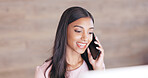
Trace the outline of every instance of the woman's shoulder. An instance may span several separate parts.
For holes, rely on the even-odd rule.
[[[51,61],[47,61],[49,62],[45,62],[41,65],[36,67],[35,76],[35,78],[45,78],[45,74],[44,74],[47,69],[48,66],[50,65]],[[51,69],[51,65],[48,69],[49,71]]]
[[[36,67],[42,70],[43,71],[45,71],[50,64],[52,62],[51,61],[45,62],[41,65]]]

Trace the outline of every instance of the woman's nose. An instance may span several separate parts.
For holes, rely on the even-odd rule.
[[[88,39],[88,34],[85,32],[84,31],[81,38],[83,41],[87,41]]]

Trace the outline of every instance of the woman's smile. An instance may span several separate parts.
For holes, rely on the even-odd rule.
[[[82,49],[86,48],[87,44],[88,43],[80,42],[76,42],[77,46]]]

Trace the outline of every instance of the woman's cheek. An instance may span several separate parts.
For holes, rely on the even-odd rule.
[[[81,39],[81,34],[79,33],[74,32],[70,35],[76,40]]]

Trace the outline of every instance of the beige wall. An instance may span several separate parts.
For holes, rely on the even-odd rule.
[[[64,0],[66,1],[60,0],[4,0],[0,0],[0,78],[33,78],[34,76],[35,67],[42,64],[50,55],[51,57],[51,51],[58,22],[63,11],[68,7],[76,5],[81,6],[85,8],[91,12],[95,19],[95,31],[101,42],[105,50],[105,63],[107,68],[120,67],[137,65],[141,65],[148,64],[148,7],[148,0]]]

